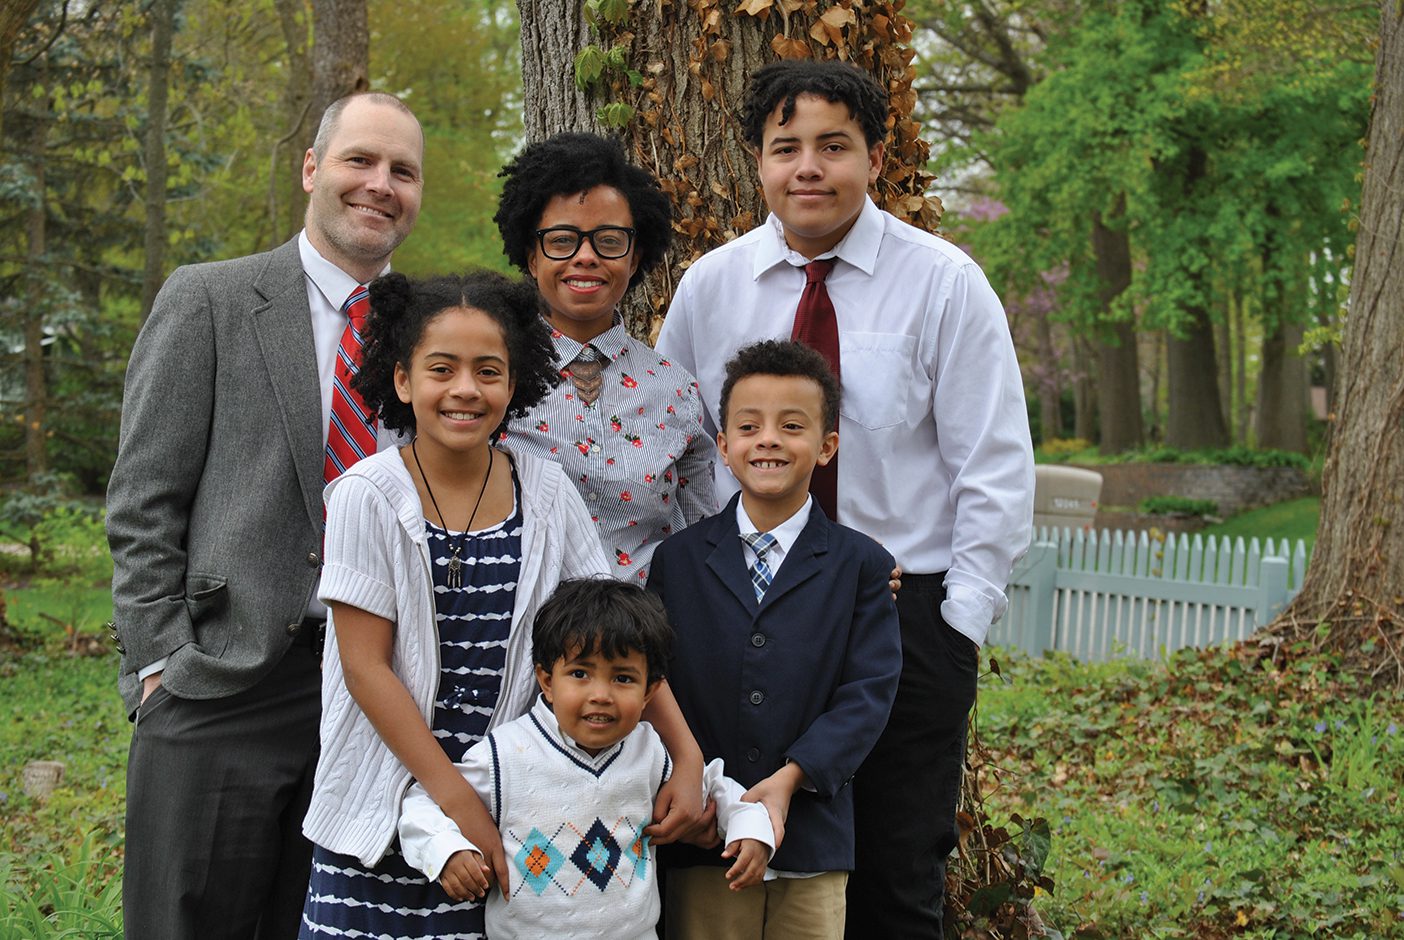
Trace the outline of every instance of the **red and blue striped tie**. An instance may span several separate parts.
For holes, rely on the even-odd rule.
[[[366,286],[358,286],[341,307],[348,317],[348,322],[340,341],[335,365],[330,417],[324,463],[324,481],[329,483],[357,461],[376,451],[377,424],[375,416],[369,413],[360,394],[351,388],[351,379],[359,371],[362,345],[361,333],[369,311],[368,292]]]

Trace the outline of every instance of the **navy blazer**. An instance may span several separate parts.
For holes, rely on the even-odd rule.
[[[757,605],[736,522],[737,494],[724,510],[664,540],[652,560],[648,588],[662,597],[677,635],[668,681],[706,760],[722,757],[727,774],[749,788],[793,760],[803,768],[814,791],[798,790],[791,803],[783,843],[770,864],[776,869],[803,872],[850,870],[854,867],[852,791],[848,784],[884,729],[895,695],[901,666],[901,643],[896,610],[888,583],[894,559],[871,538],[830,521],[815,502],[807,524],[784,560],[761,603]],[[670,865],[724,864],[718,852],[680,846],[668,855]]]

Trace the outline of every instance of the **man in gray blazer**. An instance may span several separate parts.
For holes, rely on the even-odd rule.
[[[124,917],[129,939],[296,937],[312,852],[300,830],[317,758],[320,705],[319,637],[326,613],[315,597],[321,562],[324,462],[335,359],[347,319],[343,306],[351,292],[384,271],[418,216],[422,189],[423,133],[412,113],[393,96],[364,93],[330,105],[303,166],[303,187],[310,195],[303,233],[270,253],[177,269],[166,282],[135,345],[127,373],[118,458],[109,482],[107,527],[114,563],[114,636],[122,653],[120,688],[135,726],[128,764]]]

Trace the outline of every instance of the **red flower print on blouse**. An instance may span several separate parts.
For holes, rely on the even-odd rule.
[[[643,480],[646,484],[651,484],[655,482],[656,477],[654,473],[649,473],[644,475]]]
[[[669,414],[676,415],[676,411],[674,405],[668,405],[666,408],[666,412]]]
[[[627,553],[620,549],[616,549],[615,552],[618,566],[628,566],[631,562],[631,558]]]
[[[673,475],[671,469],[669,469],[664,471],[663,478],[666,483],[671,483],[673,479]]]
[[[583,456],[589,453],[589,444],[583,441],[576,441],[575,446]]]
[[[626,490],[620,493],[620,497],[621,501],[626,502],[632,502],[632,496],[630,491]]]
[[[622,431],[622,424],[619,417],[616,415],[612,415],[610,419],[610,427],[616,433]]]
[[[642,448],[642,440],[638,435],[626,434],[623,437],[630,442],[635,448]]]
[[[620,384],[624,387],[632,389],[638,386],[637,380],[625,372],[621,379]]]
[[[549,432],[549,427],[547,422],[543,420],[537,424],[536,429],[540,432],[545,433]]]

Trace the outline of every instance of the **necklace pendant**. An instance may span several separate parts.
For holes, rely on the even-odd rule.
[[[459,550],[456,546],[452,549],[452,554],[448,561],[448,566],[447,587],[455,589],[461,588],[461,562],[458,554]]]

